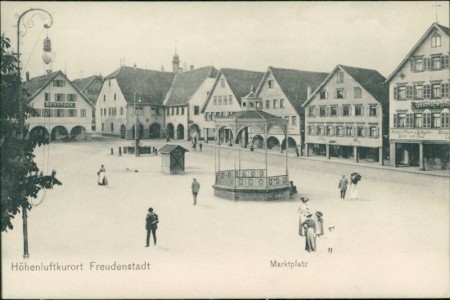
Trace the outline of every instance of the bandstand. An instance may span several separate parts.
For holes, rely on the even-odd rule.
[[[286,144],[288,140],[288,121],[284,119],[262,111],[262,100],[256,97],[252,90],[250,94],[242,98],[242,106],[246,109],[215,120],[216,143],[215,152],[215,174],[214,195],[221,198],[236,200],[288,200],[295,189],[291,184],[289,180],[288,169],[288,151],[285,151],[285,170],[284,174],[269,174],[268,163],[267,143],[269,130],[274,126],[278,126],[284,132]],[[249,128],[255,129],[264,135],[265,162],[263,168],[253,168],[249,169],[241,168],[241,149],[243,146],[247,149],[249,137]],[[229,140],[239,145],[238,150],[238,164],[235,163],[233,169],[221,170],[221,151],[224,147],[229,149],[232,143],[221,145],[222,135],[224,130],[228,131],[227,135],[233,138]]]

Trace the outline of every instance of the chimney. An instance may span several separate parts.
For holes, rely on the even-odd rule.
[[[311,92],[311,88],[308,84],[307,89],[307,99],[309,99],[311,95],[312,91]]]
[[[26,73],[26,80],[27,82],[30,81],[30,74],[28,70]]]
[[[194,65],[190,65],[190,71],[193,71],[194,69]]]

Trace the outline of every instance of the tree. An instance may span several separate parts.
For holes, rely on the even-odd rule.
[[[51,189],[55,185],[61,185],[61,182],[55,178],[56,172],[53,170],[51,175],[44,175],[39,169],[34,161],[34,148],[49,143],[48,136],[36,133],[30,134],[25,126],[23,129],[23,136],[21,136],[19,124],[18,120],[19,116],[19,101],[22,101],[24,118],[35,115],[33,108],[27,104],[26,99],[27,95],[20,78],[18,74],[17,57],[10,52],[11,44],[9,39],[3,33],[1,36],[1,74],[0,99],[1,103],[0,120],[1,184],[1,231],[13,230],[12,220],[16,214],[26,209],[30,211],[32,207],[29,198],[36,198],[38,193],[42,189]],[[19,86],[21,88],[23,97],[18,97]]]

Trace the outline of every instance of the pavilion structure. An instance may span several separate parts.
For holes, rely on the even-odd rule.
[[[285,135],[285,141],[288,142],[288,121],[284,119],[262,111],[262,99],[257,97],[252,91],[247,96],[242,98],[242,106],[245,110],[233,113],[225,117],[215,119],[216,144],[215,151],[215,174],[214,195],[221,198],[236,200],[289,200],[291,193],[295,189],[289,181],[288,168],[288,151],[285,151],[285,173],[269,176],[268,171],[267,139],[269,130],[275,126],[279,126]],[[249,139],[249,128],[256,128],[258,132],[264,133],[265,163],[260,168],[246,169],[241,168],[241,147],[247,147]],[[238,164],[234,163],[234,169],[221,170],[221,137],[226,129],[232,137],[236,144],[239,144],[238,155]]]

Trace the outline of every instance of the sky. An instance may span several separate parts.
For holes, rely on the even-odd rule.
[[[437,11],[439,24],[449,27],[449,2],[444,2],[268,2],[190,2],[42,2],[9,2],[1,1],[1,32],[11,39],[15,51],[17,40],[17,16],[30,8],[41,8],[50,12],[53,18],[53,25],[47,30],[42,27],[46,23],[31,11],[23,19],[32,19],[34,24],[21,39],[23,73],[29,70],[31,77],[42,75],[48,67],[42,62],[43,40],[47,35],[51,39],[54,56],[52,71],[63,70],[71,80],[100,74],[106,76],[118,69],[123,58],[126,65],[155,70],[172,71],[171,62],[176,48],[182,65],[200,67],[212,65],[217,68],[235,68],[265,72],[269,66],[310,71],[329,72],[338,64],[374,69],[386,77],[390,75],[435,20]]]

